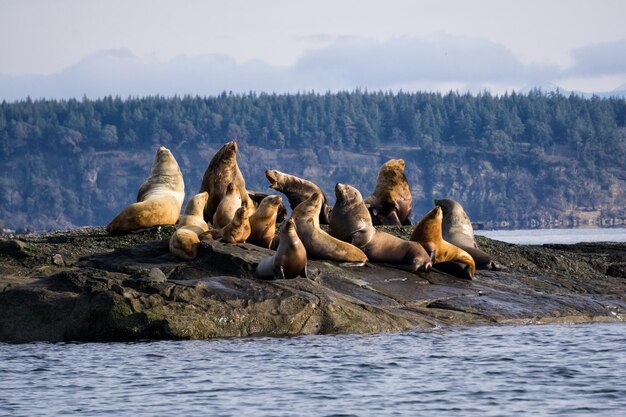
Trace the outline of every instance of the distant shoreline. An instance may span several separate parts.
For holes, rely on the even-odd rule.
[[[513,244],[528,244],[532,245],[553,244],[568,244],[602,242],[613,242],[617,243],[626,242],[626,226],[614,226],[612,227],[547,228],[523,229],[507,229],[485,230],[476,230],[474,234]]]

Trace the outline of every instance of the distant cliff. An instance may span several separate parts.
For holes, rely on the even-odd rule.
[[[263,171],[276,168],[317,182],[333,201],[332,189],[337,181],[353,184],[366,196],[373,190],[379,166],[390,158],[405,158],[408,178],[413,190],[415,221],[432,206],[432,198],[452,198],[461,201],[474,222],[493,227],[532,227],[563,224],[624,224],[626,212],[626,100],[586,98],[534,91],[524,95],[512,93],[503,96],[420,93],[356,93],[275,95],[223,95],[208,98],[190,97],[52,101],[42,100],[0,104],[0,226],[12,229],[42,230],[76,226],[106,224],[124,206],[134,201],[139,186],[148,174],[157,145],[169,146],[183,169],[188,197],[197,191],[205,169],[214,152],[229,139],[240,143],[239,163],[250,189],[268,191]]]

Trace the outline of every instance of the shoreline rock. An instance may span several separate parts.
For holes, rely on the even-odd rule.
[[[200,339],[220,337],[279,336],[322,334],[395,332],[420,327],[463,325],[548,323],[612,321],[626,321],[626,243],[593,243],[533,246],[509,244],[477,236],[478,245],[498,262],[507,266],[507,271],[479,271],[474,281],[464,281],[436,272],[414,274],[380,265],[358,268],[345,268],[332,261],[309,261],[309,279],[300,278],[284,281],[262,281],[254,276],[255,265],[272,251],[248,244],[203,243],[198,258],[192,261],[182,261],[169,254],[167,241],[175,227],[162,226],[124,236],[111,236],[101,228],[94,227],[55,232],[13,236],[0,242],[0,342],[125,341],[156,339]],[[411,227],[384,227],[387,231],[406,238],[411,234]]]

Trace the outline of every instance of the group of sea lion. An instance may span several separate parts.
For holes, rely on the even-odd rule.
[[[289,279],[307,275],[307,258],[337,261],[343,266],[362,266],[368,262],[381,263],[413,272],[435,269],[462,278],[473,279],[476,269],[499,269],[486,253],[477,248],[470,220],[460,204],[452,200],[435,200],[435,207],[420,220],[408,241],[375,228],[375,224],[410,225],[412,199],[409,185],[404,172],[405,164],[403,159],[392,159],[381,167],[373,194],[365,199],[355,187],[337,182],[335,188],[336,204],[331,208],[323,191],[313,182],[275,170],[267,170],[265,174],[271,188],[285,194],[292,210],[292,215],[281,222],[280,234],[276,236],[276,224],[286,211],[280,196],[248,191],[236,159],[238,145],[232,141],[223,146],[212,158],[205,172],[199,192],[188,202],[183,215],[179,217],[184,197],[184,181],[179,166],[170,151],[162,146],[158,149],[149,177],[140,188],[136,202],[123,209],[106,228],[112,234],[119,234],[163,224],[176,224],[177,228],[170,239],[170,252],[181,259],[195,259],[201,241],[214,239],[230,243],[249,243],[276,250],[276,254],[264,258],[255,269],[260,278]],[[321,229],[320,224],[329,224],[328,232]]]

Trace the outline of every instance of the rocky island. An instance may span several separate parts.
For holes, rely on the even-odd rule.
[[[161,226],[124,236],[110,236],[103,228],[93,227],[48,233],[3,236],[0,245],[0,342],[125,341],[160,339],[201,339],[221,337],[280,336],[322,334],[392,332],[422,327],[486,324],[570,323],[604,321],[624,321],[626,314],[626,243],[596,243],[532,246],[510,244],[476,236],[479,246],[507,268],[503,271],[478,271],[474,280],[462,280],[434,271],[416,274],[380,265],[347,268],[330,261],[309,261],[309,277],[278,281],[259,280],[254,273],[256,264],[272,251],[248,244],[232,245],[213,241],[203,242],[199,255],[194,261],[182,261],[169,254],[168,241],[174,226]],[[386,231],[407,238],[412,227],[384,227]]]

